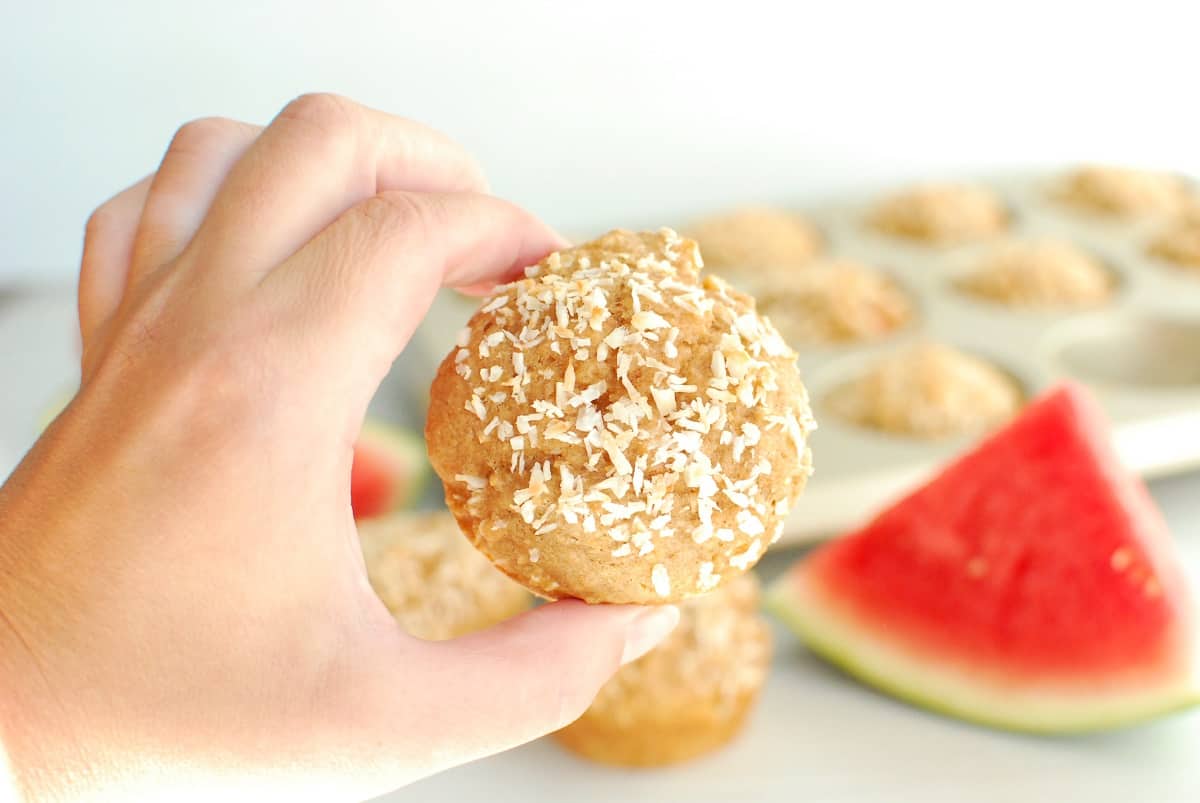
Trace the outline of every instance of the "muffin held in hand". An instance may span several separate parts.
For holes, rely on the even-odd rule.
[[[402,513],[360,522],[358,531],[369,579],[373,589],[406,632],[424,640],[447,640],[481,630],[517,615],[528,608],[532,600],[527,591],[496,570],[464,537],[450,514],[443,512]]]
[[[1166,173],[1109,166],[1088,166],[1079,169],[1066,176],[1056,193],[1059,200],[1071,206],[1096,214],[1120,218],[1134,218],[1155,215],[1169,215],[1183,210],[1189,203],[1188,187],[1180,177]]]
[[[611,232],[597,240],[551,255],[484,301],[441,366],[433,385],[426,434],[432,464],[446,485],[447,501],[464,532],[501,570],[545,598],[576,597],[595,603],[668,603],[708,591],[754,565],[781,529],[810,472],[809,434],[815,427],[793,353],[774,329],[755,313],[753,300],[714,276],[700,277],[701,258],[695,243],[665,229],[655,233]]]
[[[1008,213],[999,196],[986,188],[961,184],[926,184],[886,197],[871,212],[867,222],[874,228],[889,235],[928,244],[941,245],[960,244],[985,239],[1002,233],[1008,226]]]
[[[683,602],[679,626],[665,642],[638,660],[622,668],[601,690],[582,717],[554,735],[562,744],[586,758],[605,763],[630,766],[658,766],[691,759],[726,744],[739,732],[767,678],[771,649],[770,628],[758,612],[759,586],[752,573],[736,577],[716,592]]]
[[[705,267],[737,284],[737,278],[744,275],[751,276],[766,272],[773,275],[786,275],[809,262],[821,250],[821,238],[816,228],[798,213],[768,207],[749,207],[697,221],[690,226],[687,235],[697,241],[704,256]]]
[[[958,287],[970,295],[1014,307],[1043,308],[1080,308],[1100,305],[1110,298],[1114,289],[1113,277],[1102,264],[1085,251],[1069,242],[1053,240],[1032,240],[1008,243],[987,254],[970,274],[958,282]]]
[[[943,437],[991,429],[1009,419],[1022,405],[1022,394],[1014,380],[992,364],[948,346],[936,343],[923,343],[885,357],[859,377],[835,389],[827,400],[827,407],[845,420],[885,432],[929,438]]]

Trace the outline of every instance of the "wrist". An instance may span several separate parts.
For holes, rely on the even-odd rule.
[[[66,721],[66,710],[57,696],[50,673],[38,654],[38,645],[33,637],[38,629],[30,623],[37,618],[35,591],[20,581],[27,578],[16,551],[19,547],[15,521],[0,492],[0,519],[10,525],[0,529],[0,618],[0,800],[56,801],[68,799],[67,787],[84,769]]]
[[[53,752],[46,743],[56,729],[53,719],[44,715],[45,683],[40,677],[30,652],[3,609],[6,601],[0,599],[0,799],[40,801],[59,799],[51,790],[44,788],[49,778],[46,769]]]

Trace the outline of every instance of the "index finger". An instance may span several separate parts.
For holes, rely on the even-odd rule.
[[[442,134],[416,122],[377,111],[336,95],[312,94],[294,100],[277,116],[230,172],[192,244],[207,254],[213,266],[234,266],[260,276],[293,254],[337,217],[365,199],[387,191],[432,192],[487,192],[487,183],[479,166],[461,146]]]

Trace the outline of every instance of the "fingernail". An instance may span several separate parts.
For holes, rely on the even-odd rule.
[[[673,631],[679,620],[679,611],[677,607],[669,605],[648,608],[640,613],[630,621],[626,628],[625,641],[621,664],[625,665],[639,658],[656,646]]]

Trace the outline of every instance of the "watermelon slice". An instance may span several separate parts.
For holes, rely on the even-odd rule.
[[[410,430],[368,420],[355,444],[351,474],[351,504],[355,519],[360,520],[377,517],[412,505],[421,495],[428,473],[428,465],[423,440]]]
[[[1062,733],[1116,728],[1200,702],[1193,614],[1165,525],[1142,483],[1123,471],[1109,445],[1107,426],[1096,403],[1079,386],[1065,385],[1037,400],[1016,420],[857,532],[822,546],[792,568],[773,588],[769,604],[814,651],[865,682],[918,705],[986,725],[1027,732]]]

